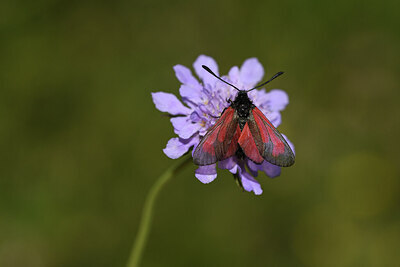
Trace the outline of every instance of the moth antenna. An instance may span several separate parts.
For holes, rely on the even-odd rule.
[[[265,82],[253,88],[246,91],[247,92],[248,92],[263,86],[270,82],[279,76],[285,73],[281,71],[281,72],[276,73],[272,78]]]
[[[231,86],[237,90],[240,91],[242,90],[239,89],[235,86],[224,80],[216,75],[211,69],[204,65],[202,65],[203,69],[204,69],[218,79],[223,82]]]

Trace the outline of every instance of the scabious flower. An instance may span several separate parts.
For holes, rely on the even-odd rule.
[[[172,114],[171,122],[175,132],[178,136],[169,140],[166,147],[163,151],[170,159],[176,159],[187,153],[192,146],[194,151],[196,147],[209,128],[217,121],[224,109],[229,106],[227,99],[235,100],[237,91],[214,77],[204,70],[201,66],[206,65],[219,76],[218,66],[214,59],[204,55],[200,55],[193,64],[194,69],[201,82],[193,76],[189,68],[181,65],[174,66],[175,75],[181,83],[180,92],[183,103],[173,94],[162,92],[152,93],[153,102],[158,110]],[[256,164],[248,159],[240,160],[234,156],[218,163],[219,169],[227,169],[237,177],[246,191],[253,191],[257,196],[262,193],[261,186],[255,178],[260,170],[272,178],[280,175],[281,168],[266,161],[260,164]],[[281,121],[280,111],[288,104],[288,96],[284,91],[276,89],[268,92],[261,90],[254,90],[248,93],[249,97],[271,122],[276,127],[280,125]],[[250,58],[245,61],[240,68],[236,66],[232,67],[227,75],[222,78],[241,89],[250,89],[260,82],[264,75],[264,69],[256,58]],[[211,183],[217,176],[216,164],[204,166],[199,166],[194,175],[203,183]],[[284,136],[293,150],[293,144]]]

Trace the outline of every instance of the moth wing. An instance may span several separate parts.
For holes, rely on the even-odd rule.
[[[287,167],[293,165],[295,161],[295,157],[293,152],[288,144],[284,138],[279,132],[265,116],[256,106],[250,113],[249,119],[247,123],[249,127],[250,132],[253,137],[255,144],[261,156],[267,161],[275,165],[283,167]]]
[[[200,166],[212,164],[230,157],[234,155],[238,147],[237,141],[240,135],[240,130],[238,122],[238,116],[235,111],[232,107],[228,107],[214,125],[210,128],[206,134],[202,139],[196,148],[193,154],[193,159],[195,164]]]
[[[251,132],[250,127],[249,125],[253,125],[248,120],[245,125],[238,141],[238,143],[242,149],[245,155],[254,162],[258,164],[261,164],[264,160],[260,153],[259,146],[257,142],[257,135],[255,135]]]

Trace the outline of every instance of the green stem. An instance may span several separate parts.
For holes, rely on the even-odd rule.
[[[155,183],[151,188],[146,198],[138,231],[135,241],[128,260],[127,267],[137,267],[139,266],[143,251],[148,237],[153,215],[154,204],[161,189],[169,180],[172,176],[180,171],[186,164],[190,162],[191,156],[189,153],[186,158],[176,163],[169,168],[157,179]]]

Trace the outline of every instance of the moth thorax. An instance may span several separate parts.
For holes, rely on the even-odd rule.
[[[247,93],[244,91],[240,91],[236,97],[234,102],[233,105],[239,117],[246,118],[248,117],[252,106],[252,102],[251,101],[248,97]]]
[[[247,117],[249,116],[250,106],[249,104],[245,103],[241,103],[237,108],[237,112],[240,118],[241,117]]]

